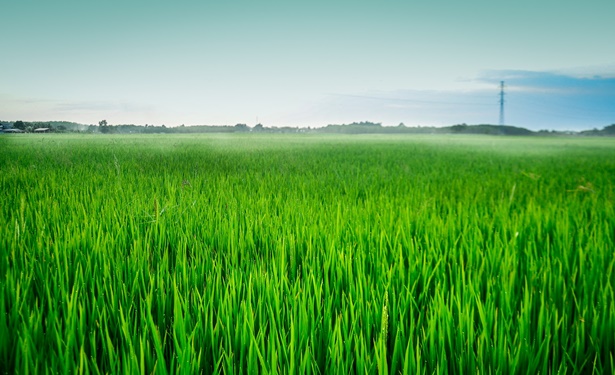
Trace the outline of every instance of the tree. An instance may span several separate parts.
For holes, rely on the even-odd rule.
[[[109,133],[110,130],[106,120],[102,120],[100,121],[99,122],[99,129],[101,133]]]
[[[605,126],[602,131],[604,134],[611,135],[615,135],[615,124],[611,124],[613,125]]]
[[[250,130],[248,126],[245,124],[244,124],[239,123],[234,126],[234,130],[237,132],[243,132],[248,131]]]
[[[22,121],[17,121],[13,124],[14,128],[22,130],[26,130],[26,124]]]

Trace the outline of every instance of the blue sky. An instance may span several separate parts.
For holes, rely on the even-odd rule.
[[[506,81],[506,123],[536,129],[586,129],[615,123],[615,54],[612,16],[615,12],[615,1],[484,1],[480,0],[392,1],[156,1],[76,1],[6,0],[0,2],[0,52],[0,120],[65,120],[91,124],[105,118],[110,124],[254,124],[257,120],[268,126],[318,126],[364,120],[382,122],[386,125],[446,125],[458,123],[497,123],[499,118],[498,87],[501,80]]]

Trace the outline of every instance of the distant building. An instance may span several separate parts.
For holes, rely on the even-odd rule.
[[[36,133],[45,133],[50,132],[50,128],[38,128],[33,131]]]
[[[13,128],[9,129],[4,129],[0,130],[0,132],[7,133],[24,133],[24,131],[19,129]]]
[[[13,125],[15,125],[11,122],[0,122],[0,129],[13,129]]]

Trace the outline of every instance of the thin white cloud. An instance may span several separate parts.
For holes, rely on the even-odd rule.
[[[154,108],[149,105],[145,105],[129,102],[119,102],[97,101],[60,101],[55,104],[55,109],[60,112],[102,112],[100,111],[132,113],[151,112]]]
[[[552,93],[568,94],[605,95],[615,96],[615,77],[596,75],[589,77],[575,76],[552,72],[515,70],[496,70],[483,72],[478,78],[479,81],[494,83],[500,81],[505,81],[507,86],[513,90]]]

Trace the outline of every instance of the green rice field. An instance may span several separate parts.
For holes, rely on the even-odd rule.
[[[23,134],[0,137],[0,373],[308,374],[438,374],[457,373],[550,374],[615,374],[615,138],[376,135],[316,135],[312,134],[148,135]]]

